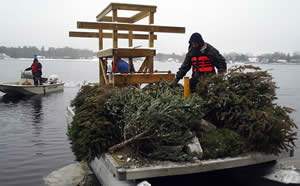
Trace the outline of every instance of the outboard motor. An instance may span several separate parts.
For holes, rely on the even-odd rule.
[[[56,75],[52,75],[48,78],[50,79],[48,80],[50,84],[54,84],[58,82],[58,76]]]

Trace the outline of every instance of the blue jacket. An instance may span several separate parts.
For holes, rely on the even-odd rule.
[[[129,66],[127,62],[121,59],[119,59],[117,63],[118,65],[118,72],[122,73],[127,72],[128,72],[129,68],[128,66]]]

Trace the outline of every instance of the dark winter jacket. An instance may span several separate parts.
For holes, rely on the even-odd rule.
[[[192,65],[192,57],[194,57],[205,56],[209,58],[211,63],[218,71],[218,73],[226,72],[227,66],[225,60],[225,58],[221,55],[217,49],[216,49],[211,45],[207,43],[206,42],[206,47],[198,48],[194,48],[190,47],[188,52],[186,55],[185,59],[176,75],[176,80],[178,81],[183,78],[190,69],[191,69]],[[214,69],[212,72],[201,72],[197,70],[196,72],[193,71],[192,75],[192,79],[196,79],[195,80],[204,75],[210,74],[212,73],[216,73]]]

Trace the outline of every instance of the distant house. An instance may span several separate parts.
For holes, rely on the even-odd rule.
[[[259,61],[260,60],[256,57],[250,57],[249,56],[248,61],[254,63],[258,63]]]
[[[46,59],[46,57],[44,56],[37,56],[38,59]]]
[[[287,60],[283,59],[278,59],[277,62],[280,63],[287,63]]]
[[[4,53],[0,53],[0,59],[6,59],[11,57],[9,56]]]

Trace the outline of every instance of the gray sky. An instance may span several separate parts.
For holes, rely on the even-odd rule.
[[[156,52],[172,53],[173,52],[181,54],[186,52],[189,37],[193,32],[197,32],[201,33],[205,41],[213,45],[222,53],[234,52],[239,52],[257,54],[279,51],[284,52],[291,52],[300,51],[300,16],[298,15],[300,10],[300,0],[183,0],[185,1],[157,0],[117,0],[112,2],[157,5],[157,11],[154,16],[155,20],[155,25],[172,26],[182,26],[186,28],[186,34],[174,34],[158,33],[158,39],[155,43]],[[104,0],[1,0],[0,13],[0,45],[15,47],[19,46],[56,47],[63,47],[68,46],[76,48],[86,48],[96,51],[98,46],[98,40],[85,38],[68,38],[68,31],[80,31],[76,27],[76,21],[96,21],[96,16],[112,1]],[[111,48],[111,40],[105,40],[104,48]],[[134,45],[140,45],[147,46],[147,42],[138,42],[134,41]],[[124,41],[119,44],[124,47],[128,44]],[[142,21],[137,24],[145,23]]]

